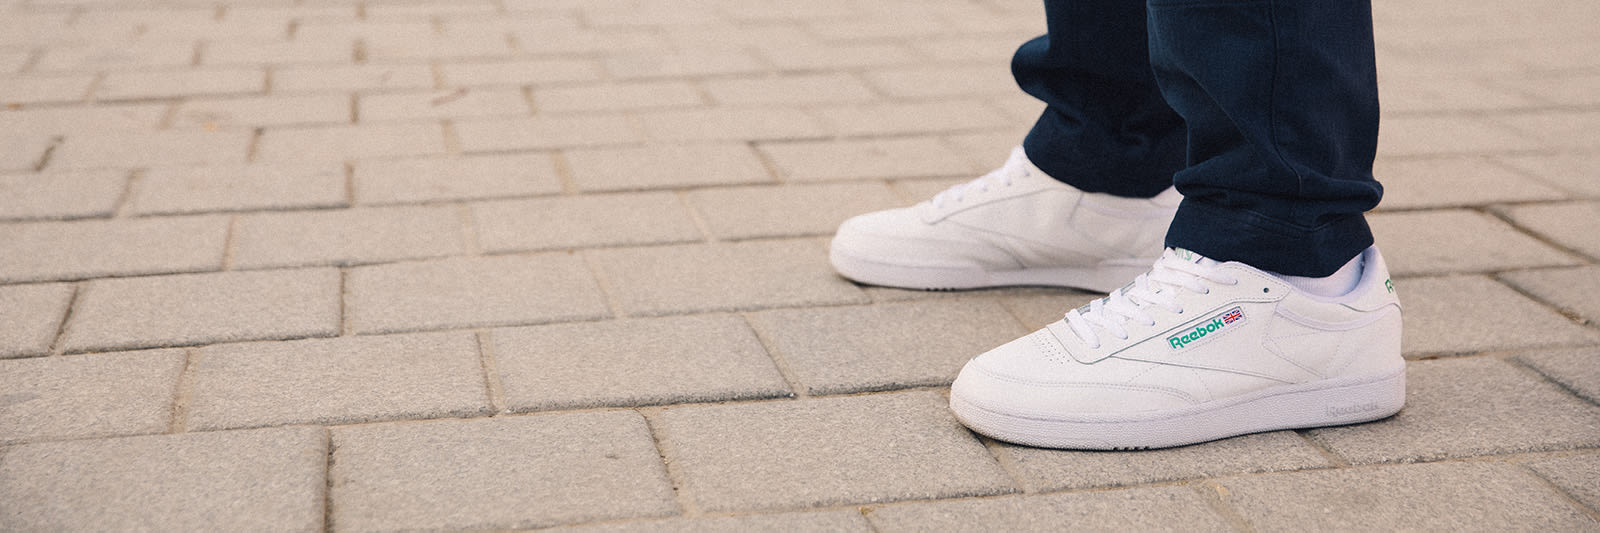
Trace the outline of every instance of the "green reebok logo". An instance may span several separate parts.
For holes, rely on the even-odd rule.
[[[1170,346],[1174,349],[1180,349],[1190,343],[1217,332],[1244,319],[1241,307],[1235,307],[1213,317],[1209,320],[1201,323],[1191,330],[1183,334],[1174,336],[1167,339]]]

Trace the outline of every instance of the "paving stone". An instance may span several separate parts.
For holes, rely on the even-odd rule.
[[[366,36],[363,40],[367,57],[373,61],[403,61],[421,59],[443,59],[452,60],[474,58],[509,58],[514,52],[504,35],[494,34],[419,35],[377,33]]]
[[[355,41],[342,39],[322,41],[234,40],[209,41],[202,51],[202,63],[206,65],[258,65],[338,63],[348,64],[355,58]]]
[[[67,327],[62,349],[67,352],[80,352],[333,335],[338,333],[339,309],[339,274],[331,269],[229,272],[118,279],[91,280],[79,297]]]
[[[0,175],[0,220],[63,219],[90,217],[108,217],[112,215],[126,188],[128,172],[119,170],[100,170],[102,171],[49,172],[40,174]]]
[[[1012,125],[1010,120],[995,112],[981,102],[970,100],[954,100],[922,103],[893,103],[827,107],[817,110],[817,114],[837,134],[849,136],[907,134],[975,130],[989,128],[1004,128]]]
[[[493,334],[496,362],[508,409],[515,411],[594,408],[788,397],[791,393],[758,339],[740,317],[726,315],[699,316],[549,325],[497,330]]]
[[[716,25],[723,22],[715,9],[695,3],[681,2],[669,2],[667,3],[607,4],[590,5],[584,9],[585,20],[595,27],[622,27],[697,26]]]
[[[447,3],[376,3],[369,9],[365,9],[365,16],[371,20],[398,19],[403,20],[407,19],[426,18],[442,15],[477,14],[488,14],[496,12],[495,4],[485,1],[459,1]]]
[[[463,87],[505,85],[517,86],[575,82],[591,82],[601,79],[601,70],[595,61],[575,59],[542,59],[481,62],[449,62],[439,66],[449,86]]]
[[[135,132],[149,136],[149,130],[155,129],[167,112],[168,106],[164,104],[138,104],[134,105],[98,105],[90,107],[47,107],[11,110],[0,107],[0,132],[27,132],[27,138],[40,139],[52,135],[84,134],[101,135],[110,132]],[[26,168],[32,168],[38,161],[40,151],[27,153]],[[12,163],[8,157],[0,160],[0,164]],[[10,145],[6,150],[15,150]]]
[[[1483,158],[1473,157],[1456,157],[1452,158],[1402,159],[1378,159],[1373,172],[1383,185],[1384,191],[1381,209],[1399,209],[1482,205],[1505,202],[1517,202],[1561,199],[1567,197],[1564,192]]]
[[[644,138],[631,121],[621,115],[609,116],[582,115],[578,116],[554,117],[463,119],[454,124],[463,152],[480,152],[598,146],[636,143]]]
[[[49,161],[49,168],[121,168],[243,163],[248,153],[252,135],[249,131],[233,131],[173,130],[167,131],[123,132],[113,131],[69,135],[55,150]]]
[[[875,509],[867,516],[877,532],[918,531],[1053,531],[1067,526],[1112,531],[1231,531],[1230,523],[1191,487],[1169,486],[1100,492],[1020,496],[975,500],[897,504]]]
[[[1446,154],[1477,154],[1527,151],[1541,149],[1541,144],[1526,134],[1483,118],[1467,116],[1400,116],[1385,118],[1379,136],[1379,156]]]
[[[49,134],[37,133],[8,132],[0,134],[0,161],[0,172],[9,171],[18,171],[29,172],[37,170],[45,160],[45,154],[57,142]]]
[[[1600,455],[1585,455],[1539,461],[1527,464],[1529,468],[1550,481],[1574,499],[1594,510],[1600,510]]]
[[[572,150],[565,154],[578,189],[585,191],[607,191],[769,182],[774,179],[749,147],[739,144],[693,144],[689,145],[657,145],[635,148],[615,148]]]
[[[961,62],[991,64],[1008,64],[1021,42],[1014,38],[1005,36],[985,36],[964,35],[920,40],[909,44],[914,48],[938,61],[945,62]]]
[[[0,465],[0,501],[7,502],[7,512],[0,515],[0,529],[19,531],[58,530],[88,531],[105,530],[318,530],[323,529],[328,433],[320,428],[297,427],[242,431],[196,433],[22,445],[9,449]]]
[[[1566,393],[1558,387],[1494,358],[1469,358],[1463,359],[1409,362],[1407,405],[1396,417],[1369,424],[1312,430],[1309,436],[1353,463],[1412,462],[1449,458],[1592,447],[1600,443],[1600,409]]]
[[[904,393],[740,404],[668,408],[661,413],[657,435],[682,479],[682,489],[706,511],[772,510],[1012,493],[1011,483],[990,453],[950,415],[943,397],[931,392]]]
[[[924,386],[946,386],[970,358],[1028,333],[1009,312],[993,301],[944,299],[920,302],[837,308],[771,310],[752,315],[751,320],[785,362],[790,373],[811,394],[836,394]]]
[[[818,46],[823,44],[796,24],[778,23],[776,24],[700,26],[672,26],[660,28],[670,42],[680,49],[709,49],[742,50],[764,47],[801,47]]]
[[[227,230],[227,220],[222,217],[183,217],[175,218],[24,223],[0,225],[0,281],[11,282],[76,279],[109,276],[203,271],[220,269]]]
[[[1509,90],[1491,83],[1475,80],[1453,80],[1449,83],[1440,83],[1437,79],[1395,76],[1385,77],[1379,87],[1379,95],[1383,113],[1405,113],[1467,111],[1494,111],[1538,108],[1546,104],[1519,91]]]
[[[1008,158],[1012,148],[1018,146],[1025,137],[1027,130],[1013,128],[1017,131],[984,132],[946,135],[944,139],[949,143],[965,151],[965,155],[976,164],[980,172],[985,172],[1002,167]]]
[[[154,168],[142,174],[135,185],[128,212],[139,215],[179,214],[236,211],[342,207],[347,205],[344,170],[337,164],[311,165],[243,165]]]
[[[1232,478],[1216,481],[1224,490],[1221,497],[1253,530],[1335,531],[1368,530],[1505,530],[1509,529],[1574,530],[1595,528],[1596,523],[1538,479],[1514,465],[1483,462],[1448,462],[1434,464],[1312,471]]]
[[[604,58],[604,68],[614,77],[625,80],[674,78],[734,74],[749,74],[763,71],[765,67],[748,52],[736,50],[685,50],[670,53],[654,52],[626,53]]]
[[[1544,154],[1546,155],[1506,156],[1496,158],[1516,168],[1576,194],[1591,197],[1600,197],[1600,181],[1593,178],[1600,173],[1600,154]]]
[[[1125,486],[1242,474],[1330,467],[1335,466],[1316,446],[1289,430],[1243,436],[1190,446],[1134,452],[1071,451],[1004,445],[1005,453],[1013,460],[1013,471],[1034,490],[1042,492]]]
[[[820,70],[847,69],[891,65],[916,64],[924,60],[904,44],[896,43],[837,43],[802,46],[783,46],[770,43],[759,47],[759,53],[782,71],[814,72]]]
[[[85,99],[91,86],[95,80],[95,76],[91,74],[71,75],[38,76],[32,75],[9,76],[0,79],[0,106],[45,103],[63,103],[80,102]]]
[[[909,68],[879,69],[863,74],[869,83],[892,98],[903,98],[908,99],[998,94],[1007,95],[1021,93],[1009,71],[1009,62],[1002,61],[979,66],[920,66]]]
[[[418,17],[411,20],[312,21],[300,24],[295,33],[295,40],[326,41],[336,39],[363,39],[376,38],[389,42],[405,39],[426,40],[437,36],[435,25],[424,17]]]
[[[683,110],[661,111],[640,114],[638,118],[647,137],[666,141],[747,140],[769,140],[822,137],[826,131],[816,119],[801,110],[764,107],[750,108],[715,108],[703,110]]]
[[[152,351],[37,358],[0,362],[0,383],[5,391],[0,397],[0,445],[34,441],[102,437],[120,435],[162,433],[169,429],[171,408],[179,376],[184,369],[185,355],[182,350]]]
[[[265,90],[265,73],[259,68],[219,68],[199,70],[108,72],[94,92],[99,100],[124,100],[219,95],[259,94]]]
[[[846,20],[835,20],[815,22],[809,22],[805,25],[811,32],[826,41],[885,41],[903,38],[949,35],[953,33],[950,27],[937,17],[929,13],[904,13],[892,19],[876,17],[862,17]]]
[[[1515,206],[1504,209],[1514,222],[1548,238],[1557,243],[1592,257],[1600,257],[1600,233],[1595,230],[1600,227],[1600,202],[1570,202]]]
[[[74,286],[67,284],[33,284],[29,285],[0,286],[0,358],[48,355],[74,293]]]
[[[463,231],[460,210],[454,206],[398,206],[338,210],[251,214],[240,217],[236,223],[234,263],[237,268],[254,268],[321,265],[347,265],[449,256],[464,253]]]
[[[47,47],[33,66],[32,70],[42,72],[94,72],[112,70],[130,70],[169,67],[186,67],[192,64],[196,47],[194,42],[156,40],[148,41],[119,42],[115,46],[85,43],[79,44],[57,44]]]
[[[1030,332],[1042,328],[1049,324],[1062,320],[1067,312],[1087,304],[1096,299],[1103,298],[1105,294],[1072,289],[1034,288],[1018,288],[997,294],[999,301],[1019,319]]]
[[[194,381],[187,424],[190,431],[302,424],[342,424],[404,419],[479,416],[491,414],[476,338],[467,331],[387,336],[365,336],[217,345],[200,349],[193,367]]]
[[[361,161],[354,165],[353,185],[356,202],[363,204],[388,204],[478,199],[560,193],[563,187],[551,157],[545,154],[515,154],[499,156],[479,156]]]
[[[853,510],[783,513],[689,519],[675,519],[606,523],[556,528],[552,530],[569,533],[578,532],[598,533],[602,532],[623,533],[629,532],[688,533],[708,532],[713,533],[741,533],[751,531],[819,531],[867,533],[873,530],[861,513]]]
[[[856,77],[842,73],[829,74],[808,74],[771,77],[709,80],[701,84],[719,105],[789,105],[822,103],[861,102],[874,100],[878,97]]]
[[[1391,272],[1397,276],[1461,272],[1477,272],[1541,266],[1557,266],[1577,264],[1577,259],[1515,230],[1510,226],[1488,215],[1464,210],[1436,210],[1432,211],[1373,214],[1367,218],[1384,253]]]
[[[601,520],[666,516],[678,513],[671,485],[644,420],[635,412],[616,411],[420,423],[355,426],[333,430],[335,452],[331,462],[332,526],[348,530],[437,529],[500,529],[541,527]]]
[[[533,99],[539,112],[621,111],[660,108],[701,106],[704,102],[695,86],[679,81],[662,81],[568,87],[555,87],[535,89]]]
[[[424,64],[368,64],[364,65],[312,66],[289,66],[274,69],[272,75],[272,89],[274,93],[324,91],[427,89],[434,87],[434,78],[429,67]]]
[[[599,319],[610,316],[605,300],[590,272],[579,258],[564,252],[540,255],[463,258],[351,268],[348,277],[347,320],[356,333],[380,333],[435,329],[537,324],[550,322]]]
[[[668,192],[567,196],[477,203],[472,206],[473,217],[481,248],[488,253],[501,252],[689,242],[702,240],[701,234],[676,196]]]
[[[1013,91],[1014,92],[992,92],[985,96],[985,101],[992,107],[999,110],[1013,120],[1013,124],[1027,124],[1037,121],[1046,108],[1044,103],[1027,94]],[[1022,138],[1021,135],[1013,138]]]
[[[655,51],[667,48],[664,39],[654,31],[640,30],[604,30],[571,29],[567,30],[548,30],[525,33],[517,30],[511,34],[523,52],[536,56],[574,56],[611,54],[623,52]]]
[[[519,88],[494,89],[480,88],[475,89],[459,88],[452,90],[441,90],[413,93],[390,93],[363,95],[359,98],[359,117],[364,122],[373,121],[419,119],[445,119],[476,116],[523,115],[529,112],[527,101]]]
[[[1600,347],[1544,350],[1518,355],[1515,359],[1519,362],[1530,367],[1574,393],[1596,404],[1600,404]]]
[[[1402,348],[1406,355],[1455,354],[1524,348],[1583,345],[1600,342],[1600,335],[1571,321],[1557,313],[1530,300],[1507,287],[1481,277],[1460,276],[1401,280],[1395,286],[1403,304],[1406,327]]]
[[[1505,273],[1500,276],[1505,281],[1534,297],[1578,315],[1592,324],[1600,324],[1600,265],[1559,269],[1547,269]]]
[[[366,124],[350,126],[291,128],[268,128],[258,142],[256,160],[270,162],[327,162],[391,156],[396,157],[444,154],[443,130],[437,124],[423,123],[391,123],[387,124]]]
[[[1589,111],[1574,111],[1564,110],[1560,112],[1549,112],[1509,115],[1495,118],[1497,122],[1506,124],[1518,131],[1522,132],[1548,147],[1567,149],[1592,149],[1600,147],[1600,137],[1595,134],[1595,125],[1600,122],[1600,113]]]
[[[211,130],[229,128],[252,128],[266,126],[333,124],[349,123],[351,116],[351,106],[349,97],[342,95],[308,95],[292,96],[274,95],[266,97],[190,100],[179,105],[174,121],[175,127]]]
[[[688,192],[685,199],[700,215],[713,235],[719,238],[733,240],[766,237],[782,237],[833,234],[842,222],[854,215],[901,206],[902,202],[885,185],[874,183],[843,183],[836,184],[746,187],[698,189]]]
[[[893,139],[864,139],[813,141],[786,143],[763,143],[760,148],[784,174],[786,179],[798,181],[881,179],[934,176],[968,176],[982,171],[961,155],[952,151],[949,147],[931,136]]]
[[[587,253],[602,273],[625,314],[642,316],[714,311],[730,311],[793,306],[810,306],[866,303],[867,297],[852,285],[838,277],[827,263],[822,249],[810,241],[750,241],[741,243],[596,250]]]

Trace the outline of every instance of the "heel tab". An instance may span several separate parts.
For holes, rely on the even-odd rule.
[[[1344,303],[1349,308],[1364,311],[1371,311],[1389,305],[1400,306],[1397,292],[1385,260],[1374,244],[1362,252],[1363,265],[1362,278],[1354,292],[1356,297]]]

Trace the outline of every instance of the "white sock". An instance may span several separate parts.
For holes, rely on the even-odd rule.
[[[1314,295],[1322,297],[1337,297],[1348,293],[1359,284],[1363,271],[1362,254],[1358,255],[1328,277],[1309,277],[1293,276],[1271,273],[1302,291]]]

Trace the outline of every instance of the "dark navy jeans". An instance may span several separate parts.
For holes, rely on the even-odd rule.
[[[1371,244],[1373,239],[1362,213],[1376,206],[1383,191],[1371,174],[1379,123],[1370,0],[1067,0],[1046,0],[1049,33],[1021,46],[1011,67],[1021,88],[1049,105],[1023,143],[1029,158],[1046,173],[1082,190],[1148,198],[1173,185],[1185,196],[1166,238],[1168,246],[1185,248],[1218,260],[1233,260],[1278,273],[1303,276],[1327,276]]]

